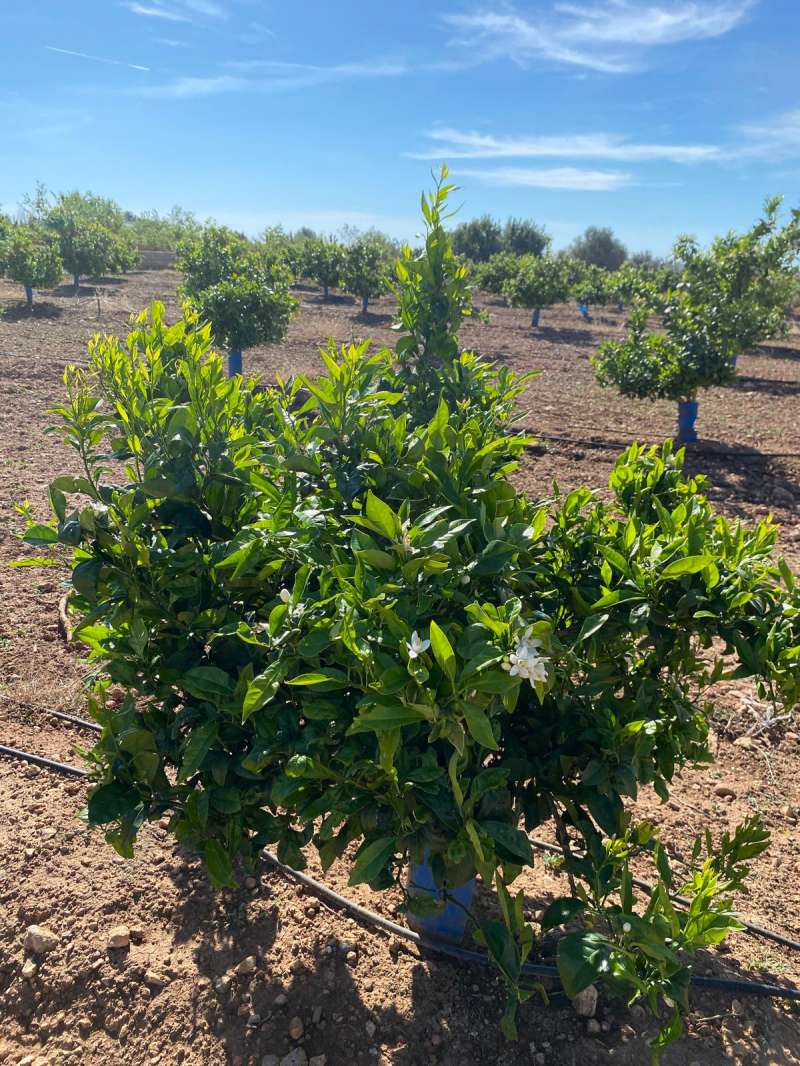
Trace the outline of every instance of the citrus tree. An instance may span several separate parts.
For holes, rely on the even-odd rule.
[[[538,934],[570,925],[558,942],[558,970],[570,996],[603,979],[629,1000],[644,999],[663,1020],[656,1049],[680,1033],[693,953],[737,926],[730,899],[768,838],[756,816],[717,841],[699,841],[679,879],[652,824],[635,822],[624,802],[648,784],[665,800],[677,768],[709,758],[706,689],[738,661],[737,677],[752,676],[770,698],[790,704],[800,696],[800,593],[789,570],[773,561],[776,530],[768,521],[735,532],[709,507],[702,480],[683,478],[680,454],[632,447],[614,467],[610,506],[584,488],[545,502],[525,498],[510,482],[527,442],[512,431],[515,402],[527,382],[460,349],[457,329],[470,308],[468,278],[441,225],[449,192],[445,174],[425,203],[426,242],[419,254],[405,248],[395,276],[402,331],[396,353],[362,344],[324,352],[325,373],[263,391],[242,377],[226,380],[208,328],[191,316],[166,329],[159,307],[126,340],[95,337],[86,370],[69,369],[58,428],[81,457],[84,474],[52,482],[53,520],[29,526],[26,540],[71,550],[76,629],[103,675],[90,706],[103,731],[90,759],[94,780],[87,815],[120,853],[130,857],[140,826],[169,812],[171,832],[204,857],[215,884],[234,885],[239,859],[252,863],[267,843],[298,870],[313,845],[325,868],[350,854],[350,883],[399,889],[412,913],[443,906],[407,891],[403,870],[426,856],[444,894],[478,874],[496,894],[496,911],[470,926],[501,972],[509,992],[503,1030],[513,1037],[517,1005],[537,990],[522,968]],[[555,824],[574,892],[551,902],[535,927],[525,919],[524,893],[513,885],[533,857],[527,833],[545,823]],[[658,887],[648,902],[635,898],[630,864],[650,850]],[[692,897],[686,914],[669,902],[673,887]],[[122,703],[104,698],[111,682],[127,690]]]
[[[504,251],[495,254],[485,261],[476,263],[471,266],[471,275],[477,287],[484,291],[498,295],[505,295],[505,287],[519,270],[523,257],[511,252]]]
[[[311,237],[303,243],[300,261],[300,272],[321,286],[323,290],[323,299],[328,300],[330,288],[339,285],[343,277],[345,258],[345,247],[333,238],[327,237]]]
[[[223,226],[207,225],[199,234],[180,241],[177,246],[176,267],[183,275],[182,289],[185,294],[194,296],[207,289],[246,271],[249,265],[255,271],[255,248],[245,237]]]
[[[388,286],[386,252],[385,244],[372,236],[366,235],[355,240],[345,247],[342,266],[342,286],[346,292],[361,299],[362,314],[366,314],[368,310],[369,300],[377,297],[387,291]]]
[[[214,339],[229,350],[229,373],[242,373],[242,350],[261,344],[278,342],[285,337],[290,322],[296,313],[299,302],[289,292],[291,276],[286,268],[274,266],[268,273],[262,272],[254,277],[237,275],[203,290],[190,299],[201,320],[210,322]]]
[[[540,321],[540,313],[542,309],[564,301],[568,295],[568,288],[561,261],[553,256],[527,256],[520,258],[517,270],[503,285],[503,293],[511,304],[516,307],[524,307],[532,312],[531,325],[537,327]]]
[[[798,291],[797,262],[800,245],[800,211],[793,211],[791,219],[781,227],[778,215],[779,200],[769,200],[763,217],[744,235],[729,234],[714,241],[708,249],[701,249],[693,239],[681,238],[675,245],[674,254],[684,265],[677,285],[663,293],[651,284],[640,293],[640,303],[630,317],[628,336],[622,341],[605,341],[593,361],[600,384],[615,387],[626,397],[675,400],[679,405],[679,439],[684,442],[696,441],[697,394],[702,389],[731,383],[735,379],[737,355],[762,340],[780,334],[786,327],[788,311]],[[652,316],[660,316],[662,327],[658,332],[651,329]]]
[[[63,275],[63,267],[59,254],[58,241],[51,236],[32,227],[21,225],[11,225],[0,243],[0,273],[24,287],[28,306],[33,307],[33,289],[38,288],[53,288],[60,282]]]

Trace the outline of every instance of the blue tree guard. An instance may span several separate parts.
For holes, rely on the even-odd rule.
[[[80,287],[80,274],[75,272],[73,276],[74,286],[77,293]]]
[[[233,349],[229,351],[228,364],[228,376],[241,375],[243,371],[243,364],[242,351]]]
[[[536,309],[532,311],[531,324],[532,327],[538,327],[540,320],[540,309]]]
[[[29,307],[33,307],[33,288],[30,286],[25,286],[26,301]]]
[[[581,315],[585,320],[589,320],[589,308],[587,304],[582,301],[579,305],[579,311]]]
[[[476,886],[476,879],[472,878],[462,885],[447,890],[449,897],[441,914],[422,917],[409,913],[407,917],[408,924],[423,936],[459,942],[464,934],[468,918],[467,912],[471,905]],[[428,862],[419,864],[411,863],[408,873],[408,887],[411,894],[426,894],[438,899],[443,899],[443,892],[436,887],[432,868]]]
[[[679,443],[694,443],[698,440],[695,424],[698,414],[699,402],[693,401],[679,401],[678,406],[678,429],[677,438]]]
[[[624,302],[625,301],[620,300],[617,306],[618,310],[620,313],[624,312],[625,307]]]

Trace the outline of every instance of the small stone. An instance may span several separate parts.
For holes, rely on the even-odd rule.
[[[323,1013],[323,1009],[321,1005],[317,1005],[313,1007],[312,1016],[312,1023],[316,1025],[321,1021]]]
[[[369,1038],[372,1039],[376,1033],[377,1027],[375,1023],[371,1020],[366,1022],[365,1026],[365,1030]]]
[[[257,1013],[253,1013],[247,1018],[246,1025],[250,1027],[256,1027],[261,1024],[261,1015]]]
[[[327,1057],[324,1053],[319,1055],[313,1056],[309,1059],[308,1066],[326,1066],[327,1061]]]
[[[170,978],[154,971],[148,970],[144,975],[143,982],[149,987],[155,989],[164,989],[170,982]]]
[[[598,996],[597,988],[592,984],[571,999],[573,1008],[580,1017],[590,1018],[594,1017],[597,1008]]]
[[[198,979],[196,983],[196,987],[200,990],[204,990],[211,986],[211,982],[210,978],[203,976]]]
[[[283,993],[279,993],[275,998],[273,1002],[276,1007],[282,1007],[286,1005],[288,1001],[288,997]]]
[[[27,929],[25,937],[24,945],[26,949],[38,954],[43,954],[53,950],[59,943],[59,936],[47,927],[35,925],[31,925]]]
[[[546,1055],[542,1052],[538,1052],[534,1057],[534,1063],[538,1066],[545,1066],[546,1060]]]
[[[742,736],[734,739],[734,746],[746,749],[752,749],[754,746],[754,741],[752,737],[746,736]]]
[[[21,974],[24,979],[29,980],[33,978],[38,973],[38,967],[32,959],[27,959],[22,966]]]
[[[304,1032],[304,1028],[302,1020],[296,1016],[290,1020],[288,1032],[291,1039],[298,1041],[303,1037]]]
[[[736,793],[732,788],[722,785],[714,787],[714,794],[719,797],[725,799],[732,799],[736,798]]]
[[[587,1035],[592,1036],[598,1036],[601,1032],[601,1023],[595,1018],[590,1018],[587,1020],[586,1029]]]
[[[308,1060],[306,1052],[303,1048],[295,1048],[280,1060],[279,1066],[308,1066]]]
[[[251,876],[245,878],[244,884],[246,888],[250,890],[257,888],[258,884],[257,879]]]
[[[739,999],[734,999],[731,1003],[731,1009],[734,1014],[739,1015],[743,1015],[745,1012],[745,1008],[743,1003]]]
[[[253,955],[246,957],[235,967],[235,972],[240,975],[246,975],[255,972],[257,965],[257,959]]]
[[[36,854],[35,849],[31,848],[24,849],[24,854],[25,858],[29,860],[34,858]]]
[[[355,966],[358,960],[358,956],[356,952],[351,950],[347,952],[346,956],[346,960],[347,964],[351,966]]]
[[[225,994],[231,986],[231,978],[227,974],[217,979],[214,984],[215,990],[220,994]]]
[[[113,950],[130,947],[130,929],[123,924],[112,929],[108,934],[107,945],[108,949]]]
[[[260,1066],[280,1066],[280,1060],[278,1056],[272,1054],[268,1054],[262,1057]]]

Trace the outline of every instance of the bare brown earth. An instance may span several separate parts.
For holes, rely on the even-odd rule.
[[[556,995],[547,1007],[535,1000],[521,1008],[519,1044],[506,1044],[498,1030],[504,994],[493,974],[430,958],[319,903],[267,866],[255,887],[213,894],[198,863],[177,849],[160,825],[146,828],[134,862],[120,859],[76,817],[84,801],[84,784],[28,765],[0,759],[0,1062],[47,1064],[260,1064],[298,1049],[295,1064],[323,1055],[328,1065],[453,1066],[648,1062],[645,1037],[654,1030],[642,1012],[602,997],[595,1031]],[[20,306],[15,288],[0,286],[0,466],[0,742],[76,764],[90,736],[44,714],[42,707],[81,713],[87,664],[59,638],[57,606],[65,575],[59,570],[12,570],[4,564],[25,554],[13,505],[27,498],[44,517],[48,479],[75,467],[72,456],[55,437],[44,435],[49,408],[60,399],[63,366],[84,360],[87,339],[97,331],[125,333],[130,315],[158,297],[176,315],[176,274],[156,271],[100,280],[75,298],[69,289],[43,294],[32,316]],[[658,443],[674,430],[673,405],[627,402],[595,385],[588,359],[602,339],[619,333],[624,316],[604,311],[585,324],[572,306],[552,310],[534,335],[524,313],[488,303],[490,322],[471,321],[463,332],[463,343],[518,370],[542,370],[522,402],[523,424],[542,438],[518,477],[529,493],[548,493],[554,477],[566,489],[584,482],[603,492],[615,454],[632,439]],[[637,807],[666,825],[676,853],[704,826],[719,833],[749,813],[760,811],[774,835],[771,851],[754,864],[751,895],[739,901],[744,916],[800,940],[800,745],[793,723],[781,723],[743,741],[765,712],[747,707],[748,689],[730,686],[720,696],[714,723],[715,767],[684,772],[666,806],[645,795]],[[795,324],[789,337],[741,358],[737,386],[712,391],[701,401],[701,442],[689,457],[690,467],[712,477],[714,502],[728,515],[752,518],[772,512],[783,526],[781,547],[795,569],[800,569],[800,332]],[[694,993],[687,1036],[663,1056],[667,1066],[800,1063],[800,1013],[779,1001]],[[302,310],[284,343],[246,353],[246,365],[268,377],[317,369],[317,347],[329,337],[391,343],[391,302],[381,299],[366,318],[343,296],[324,303],[316,289],[301,288]],[[800,955],[742,933],[698,961],[700,972],[790,983],[800,982]],[[38,972],[22,977],[24,932],[31,923],[47,925],[61,938],[55,950],[38,960]],[[562,874],[541,859],[525,883],[531,910],[565,889]],[[336,867],[324,878],[331,886],[390,916],[396,900],[346,888],[346,869]],[[123,922],[133,931],[130,948],[108,949],[108,932]],[[253,974],[231,976],[231,969],[252,954],[257,962]]]

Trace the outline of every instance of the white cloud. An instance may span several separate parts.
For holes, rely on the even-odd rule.
[[[230,63],[229,67],[242,73],[180,77],[171,82],[138,90],[139,95],[183,99],[241,92],[277,92],[348,80],[397,77],[407,71],[406,65],[396,63],[363,64],[349,63],[328,66],[260,61]]]
[[[506,58],[523,65],[531,61],[545,59],[559,65],[574,66],[605,73],[624,73],[641,67],[641,54],[643,49],[720,36],[741,23],[756,0],[679,0],[643,3],[638,0],[597,0],[595,4],[554,3],[546,13],[523,14],[507,4],[498,9],[485,7],[471,12],[444,16],[444,21],[455,33],[449,44],[474,54],[477,50],[489,58]]]
[[[46,50],[60,54],[92,61],[110,65],[122,66],[131,69],[145,72],[149,72],[151,68],[146,66],[94,55],[53,46],[44,46]]]
[[[711,144],[686,145],[678,144],[638,143],[623,135],[608,133],[573,134],[544,136],[498,136],[440,126],[429,132],[427,137],[436,142],[436,147],[410,154],[412,158],[440,159],[552,158],[599,159],[620,162],[629,162],[659,160],[680,163],[700,162],[720,158],[721,148]]]
[[[747,140],[737,154],[741,156],[752,158],[786,159],[800,157],[800,107],[780,114],[761,123],[751,123],[740,125],[738,130]]]
[[[455,175],[470,177],[496,186],[517,187],[529,187],[573,191],[614,191],[625,186],[632,184],[632,176],[628,173],[619,171],[587,170],[571,167],[532,169],[513,167],[503,167],[483,170],[461,169],[454,171]]]
[[[137,0],[123,0],[123,5],[133,14],[144,17],[158,18],[169,21],[178,22],[192,22],[197,16],[222,19],[228,17],[229,12],[216,0],[146,0],[142,3]]]

